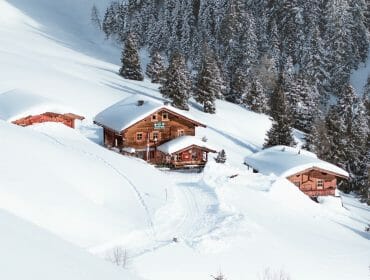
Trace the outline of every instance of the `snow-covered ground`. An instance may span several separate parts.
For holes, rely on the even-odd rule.
[[[109,279],[113,280],[132,279],[140,279],[127,272],[115,267],[103,260],[100,260],[81,249],[77,248],[42,229],[4,211],[0,209],[0,220],[1,232],[0,245],[1,249],[0,258],[1,267],[0,274],[0,279],[16,280],[21,279],[88,280],[94,280]]]
[[[16,280],[27,278],[49,280],[51,271],[61,279],[132,279],[131,275],[102,261],[118,247],[127,250],[129,260],[127,268],[131,273],[147,279],[210,279],[210,275],[221,271],[230,279],[256,279],[267,268],[284,270],[294,279],[368,279],[370,275],[370,235],[363,230],[370,221],[370,209],[351,196],[343,196],[344,209],[337,200],[325,199],[318,205],[306,197],[287,181],[271,176],[250,173],[243,164],[245,156],[260,149],[271,123],[267,116],[250,112],[241,107],[222,101],[217,102],[217,114],[211,116],[201,112],[196,104],[192,104],[190,114],[208,127],[197,129],[197,136],[208,138],[208,143],[217,150],[225,149],[228,158],[226,166],[211,161],[203,173],[188,173],[160,171],[140,160],[119,155],[98,145],[101,131],[91,124],[95,115],[116,102],[133,94],[142,94],[161,100],[156,86],[147,81],[139,82],[124,80],[116,74],[119,67],[120,49],[91,26],[89,20],[93,0],[63,0],[59,1],[39,0],[2,0],[0,4],[0,94],[9,90],[21,88],[75,109],[87,118],[76,131],[59,124],[41,124],[25,128],[18,127],[0,120],[0,220],[0,261],[8,269],[0,271],[0,278]],[[107,1],[95,1],[102,12]],[[25,276],[26,271],[31,271],[35,277]],[[26,269],[16,270],[21,265]]]

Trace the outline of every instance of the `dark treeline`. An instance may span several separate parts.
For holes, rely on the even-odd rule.
[[[274,124],[268,136],[265,146],[280,144],[293,145],[292,128],[297,128],[307,133],[307,148],[315,152],[322,158],[343,167],[350,172],[351,177],[348,183],[341,183],[344,191],[357,191],[365,197],[369,196],[368,168],[369,164],[369,84],[363,97],[357,96],[349,82],[350,73],[366,60],[369,46],[370,14],[370,1],[365,0],[158,0],[128,0],[113,3],[107,8],[101,26],[107,37],[126,43],[134,33],[137,47],[147,47],[153,59],[146,74],[162,84],[161,93],[183,109],[188,109],[187,100],[192,96],[202,105],[205,112],[212,113],[216,111],[214,100],[218,98],[242,105],[256,112],[270,114]],[[166,55],[171,64],[165,72],[162,56]],[[328,99],[334,96],[338,99],[337,104],[329,106]],[[199,73],[193,79],[190,73]]]

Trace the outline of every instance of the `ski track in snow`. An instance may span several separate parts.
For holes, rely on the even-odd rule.
[[[219,207],[219,201],[215,192],[208,186],[205,183],[201,182],[203,174],[193,174],[190,179],[189,173],[183,177],[183,175],[178,176],[175,171],[174,176],[179,177],[177,180],[176,195],[181,204],[181,207],[184,212],[180,221],[178,221],[175,227],[175,231],[180,239],[184,241],[188,246],[193,248],[197,246],[202,237],[206,236],[216,229],[228,216],[220,212]]]
[[[144,200],[143,197],[136,186],[135,185],[124,173],[119,170],[106,160],[99,156],[95,154],[88,152],[84,150],[75,148],[76,147],[69,146],[65,144],[56,138],[46,133],[38,131],[38,132],[54,142],[55,143],[64,147],[71,150],[81,153],[90,157],[92,157],[98,160],[114,171],[117,175],[124,179],[132,188],[139,200],[146,213],[148,224],[152,232],[152,236],[156,239],[157,234],[151,217],[149,209]]]

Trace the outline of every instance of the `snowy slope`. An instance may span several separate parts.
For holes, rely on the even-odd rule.
[[[60,235],[64,238],[81,246],[95,246],[119,236],[130,233],[134,230],[148,232],[152,235],[153,228],[152,217],[157,209],[164,203],[165,195],[164,187],[169,184],[159,171],[139,160],[132,160],[111,152],[89,141],[74,130],[59,124],[50,123],[37,125],[31,128],[23,128],[8,124],[0,121],[0,129],[3,136],[0,140],[2,159],[0,163],[0,205],[4,208],[19,216],[31,221]],[[28,139],[24,143],[17,145],[20,139]],[[139,175],[145,173],[145,178]],[[152,181],[149,185],[147,180]]]
[[[368,209],[360,213],[367,213],[366,219],[356,220],[356,216],[339,206],[331,207],[314,203],[285,180],[278,181],[271,185],[269,181],[274,179],[240,170],[225,167],[212,163],[206,169],[199,182],[202,190],[217,199],[205,211],[208,216],[206,220],[200,220],[204,227],[210,226],[210,220],[215,223],[211,230],[193,238],[190,244],[187,238],[180,235],[180,243],[161,248],[157,251],[142,255],[136,262],[137,271],[141,271],[141,276],[156,279],[204,279],[221,270],[230,279],[255,279],[268,267],[274,270],[284,269],[293,279],[368,279],[368,263],[370,259],[369,235],[364,233],[359,235],[363,229],[363,221],[369,221]],[[195,198],[196,207],[202,211],[206,201]],[[198,198],[197,188],[188,187]],[[234,178],[228,178],[234,174],[240,174]],[[356,204],[356,209],[365,206]],[[195,220],[200,214],[194,214]],[[348,202],[354,203],[349,197]],[[178,271],[183,272],[179,276]]]
[[[354,279],[367,280],[370,255],[370,236],[362,230],[370,220],[370,210],[352,197],[344,197],[348,210],[329,200],[317,205],[299,192],[287,181],[248,172],[243,164],[244,156],[260,149],[271,123],[267,116],[250,112],[241,107],[222,101],[217,102],[217,115],[204,114],[194,102],[189,113],[203,123],[207,123],[207,128],[197,128],[197,137],[207,136],[209,145],[218,150],[225,148],[228,160],[226,167],[211,163],[202,174],[159,171],[140,160],[121,156],[98,146],[83,135],[99,143],[100,131],[92,125],[93,117],[109,106],[133,94],[147,95],[162,101],[156,86],[147,81],[139,82],[124,80],[116,74],[119,67],[120,49],[90,26],[89,17],[93,0],[31,0],[0,0],[0,20],[0,94],[13,89],[24,88],[34,93],[66,105],[84,115],[88,119],[77,131],[57,124],[45,124],[22,128],[0,121],[0,208],[41,228],[33,229],[28,225],[19,225],[19,236],[8,235],[1,242],[20,242],[23,233],[31,231],[34,238],[24,238],[25,248],[47,248],[40,253],[40,261],[64,259],[54,257],[48,231],[103,258],[118,246],[128,250],[131,271],[148,279],[205,279],[221,270],[231,279],[258,279],[256,275],[268,267],[287,270],[294,279]],[[79,257],[81,252],[65,244],[65,259],[76,255],[76,264],[85,267],[100,267],[89,257]],[[23,274],[15,274],[14,267],[19,264],[15,258],[8,258],[8,271],[16,280],[25,278]],[[25,224],[7,213],[1,220],[5,224]],[[10,254],[12,246],[0,251],[0,257]],[[107,1],[95,1],[102,12]],[[38,273],[43,268],[31,262]],[[64,247],[58,238],[56,248]],[[36,279],[50,280],[48,275]],[[172,242],[173,237],[178,237],[179,243]],[[71,273],[64,279],[75,279]],[[71,266],[67,259],[62,265]],[[114,269],[106,274],[116,273]]]
[[[0,209],[0,226],[1,230],[0,247],[1,247],[0,256],[1,267],[0,274],[0,279],[14,280],[17,279],[35,279],[74,280],[94,280],[109,279],[113,280],[132,279],[139,279],[120,269],[81,250],[43,230],[12,215]]]

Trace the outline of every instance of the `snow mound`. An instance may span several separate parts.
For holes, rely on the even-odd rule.
[[[61,113],[59,114],[68,113],[74,112],[66,105],[61,104],[48,98],[32,93],[26,90],[20,89],[16,89],[0,94],[0,119],[10,122],[27,116],[41,114],[46,112]]]

